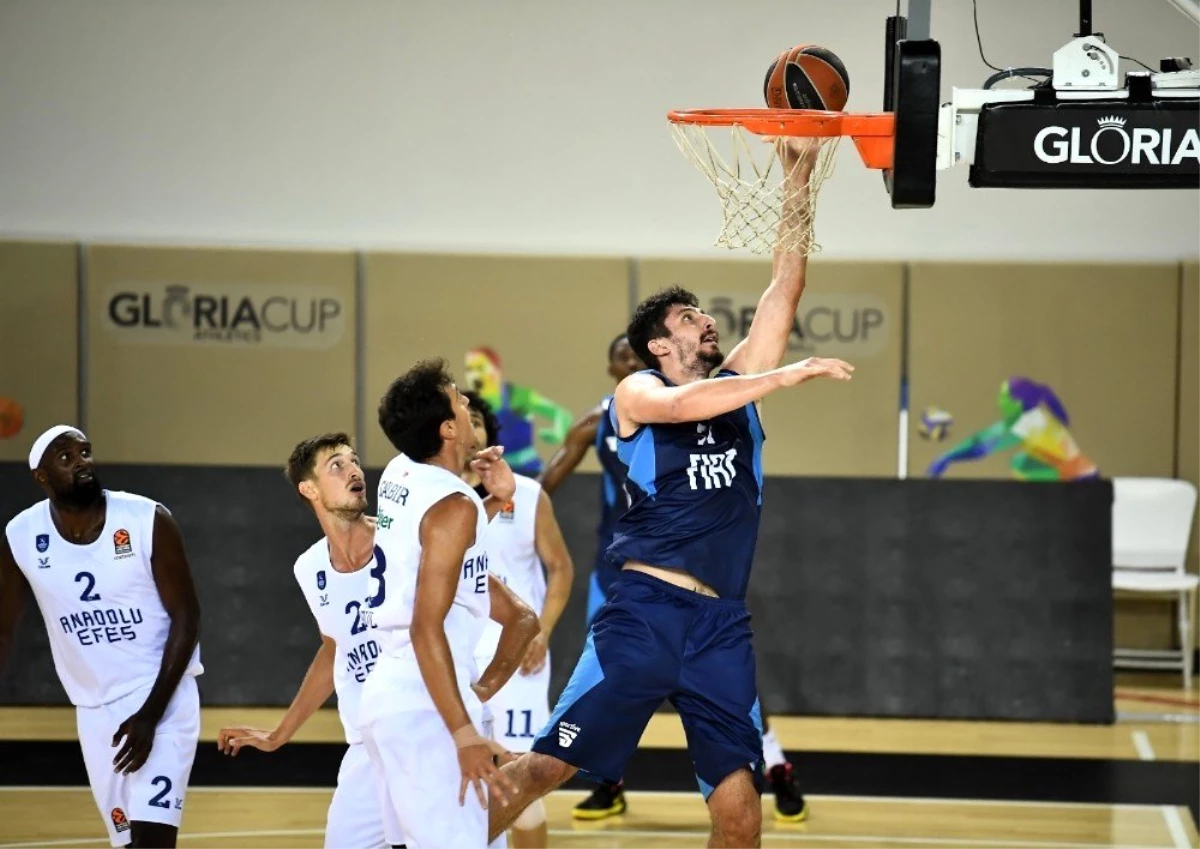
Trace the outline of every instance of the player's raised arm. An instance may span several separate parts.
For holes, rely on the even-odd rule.
[[[545,493],[552,494],[577,467],[595,441],[601,417],[605,412],[598,406],[576,420],[569,428],[562,443],[553,456],[539,480]]]
[[[651,374],[639,373],[626,378],[617,389],[616,400],[621,437],[629,437],[642,424],[679,423],[707,420],[757,401],[778,389],[794,386],[820,376],[849,381],[854,367],[839,359],[825,358],[809,358],[802,361],[755,375],[733,376],[715,380],[703,380],[680,386],[667,386]]]
[[[31,592],[30,585],[15,561],[6,535],[0,533],[0,677],[2,677],[14,644],[16,631],[28,602]]]
[[[806,282],[807,254],[776,249],[774,253],[771,282],[761,297],[747,335],[726,358],[725,367],[742,375],[758,374],[779,366],[787,351],[789,338],[798,306]],[[797,217],[807,213],[809,181],[819,147],[806,139],[780,141],[780,155],[789,189],[785,192],[781,214],[781,229],[792,228]]]
[[[235,757],[243,746],[247,746],[266,752],[272,752],[289,742],[304,724],[328,699],[334,692],[334,664],[336,653],[336,643],[323,633],[321,643],[290,706],[273,730],[260,729],[248,726],[230,726],[222,728],[218,733],[217,746],[222,753]]]

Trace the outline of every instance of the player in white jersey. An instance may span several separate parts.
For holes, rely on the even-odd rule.
[[[400,454],[387,464],[379,484],[376,556],[381,568],[372,584],[371,609],[382,653],[361,694],[360,727],[371,757],[383,771],[391,799],[411,849],[487,846],[487,800],[504,798],[504,783],[493,759],[497,747],[486,738],[484,703],[509,680],[539,627],[535,613],[489,573],[489,559],[485,546],[487,521],[512,497],[516,483],[498,447],[478,453],[465,397],[457,390],[443,360],[418,363],[390,385],[379,406],[380,425]],[[488,616],[504,626],[494,660],[480,675],[473,652]],[[473,465],[490,494],[486,504],[459,476],[473,454]]]
[[[518,474],[514,495],[489,522],[487,542],[490,572],[538,613],[541,629],[527,651],[519,669],[488,703],[495,721],[495,739],[510,752],[528,752],[537,731],[548,722],[550,674],[548,640],[570,596],[574,568],[550,500],[537,481]],[[545,805],[539,798],[517,817],[510,831],[514,849],[545,849],[548,845]],[[467,391],[471,420],[479,445],[498,446],[499,423],[489,404],[479,394]],[[486,668],[493,658],[500,635],[500,627],[488,621],[475,653],[478,668]],[[485,494],[477,474],[468,467],[462,477],[482,498]]]
[[[382,569],[374,548],[375,519],[367,516],[368,502],[363,471],[347,433],[328,433],[300,442],[290,455],[286,473],[303,503],[312,509],[325,535],[295,560],[294,575],[316,621],[322,641],[294,699],[273,730],[238,726],[220,729],[217,747],[232,757],[245,745],[270,753],[287,743],[317,709],[336,691],[339,715],[349,744],[338,773],[336,788],[327,815],[324,846],[370,849],[404,845],[404,838],[382,784],[365,748],[357,725],[361,690],[380,652],[368,608],[369,576]]]
[[[91,443],[79,429],[59,424],[37,437],[29,453],[29,467],[47,497],[10,520],[0,550],[0,672],[5,666],[20,617],[32,592],[43,616],[58,677],[76,710],[78,733],[91,788],[113,846],[175,847],[200,728],[199,695],[194,677],[202,673],[198,644],[200,610],[180,530],[167,508],[142,496],[103,489],[93,461]]]

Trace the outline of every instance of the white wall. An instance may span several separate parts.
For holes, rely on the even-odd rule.
[[[718,217],[716,202],[702,176],[685,163],[669,138],[664,115],[669,108],[760,105],[762,78],[769,61],[785,46],[804,41],[824,44],[843,56],[852,74],[851,109],[874,110],[881,106],[883,24],[893,0],[341,0],[337,2],[114,0],[0,0],[0,234],[125,240],[370,246],[477,251],[709,255]],[[1196,193],[971,190],[965,168],[942,173],[935,209],[891,211],[878,173],[864,171],[847,145],[820,204],[819,235],[829,257],[1175,257],[1196,255],[1200,219]],[[1076,30],[1076,0],[979,0],[984,45],[993,64],[1043,64]],[[1189,55],[1200,61],[1196,27],[1164,0],[1095,0],[1096,25],[1120,51],[1156,66],[1160,55]],[[977,87],[988,73],[977,57],[969,0],[935,0],[934,35],[943,43],[943,86]]]

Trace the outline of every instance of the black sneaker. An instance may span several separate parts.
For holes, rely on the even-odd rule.
[[[572,812],[573,818],[584,820],[598,820],[622,814],[626,811],[626,802],[622,784],[600,783],[590,796],[575,806]]]
[[[775,797],[775,820],[782,822],[801,822],[807,819],[809,813],[806,801],[800,790],[798,779],[790,762],[773,766],[769,773],[769,782]]]

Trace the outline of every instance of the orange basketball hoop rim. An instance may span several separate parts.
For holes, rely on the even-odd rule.
[[[893,165],[895,118],[893,113],[853,113],[813,110],[785,109],[703,109],[670,111],[667,116],[672,124],[688,124],[705,127],[739,126],[756,135],[771,137],[851,137],[865,166],[872,169],[891,169]]]

